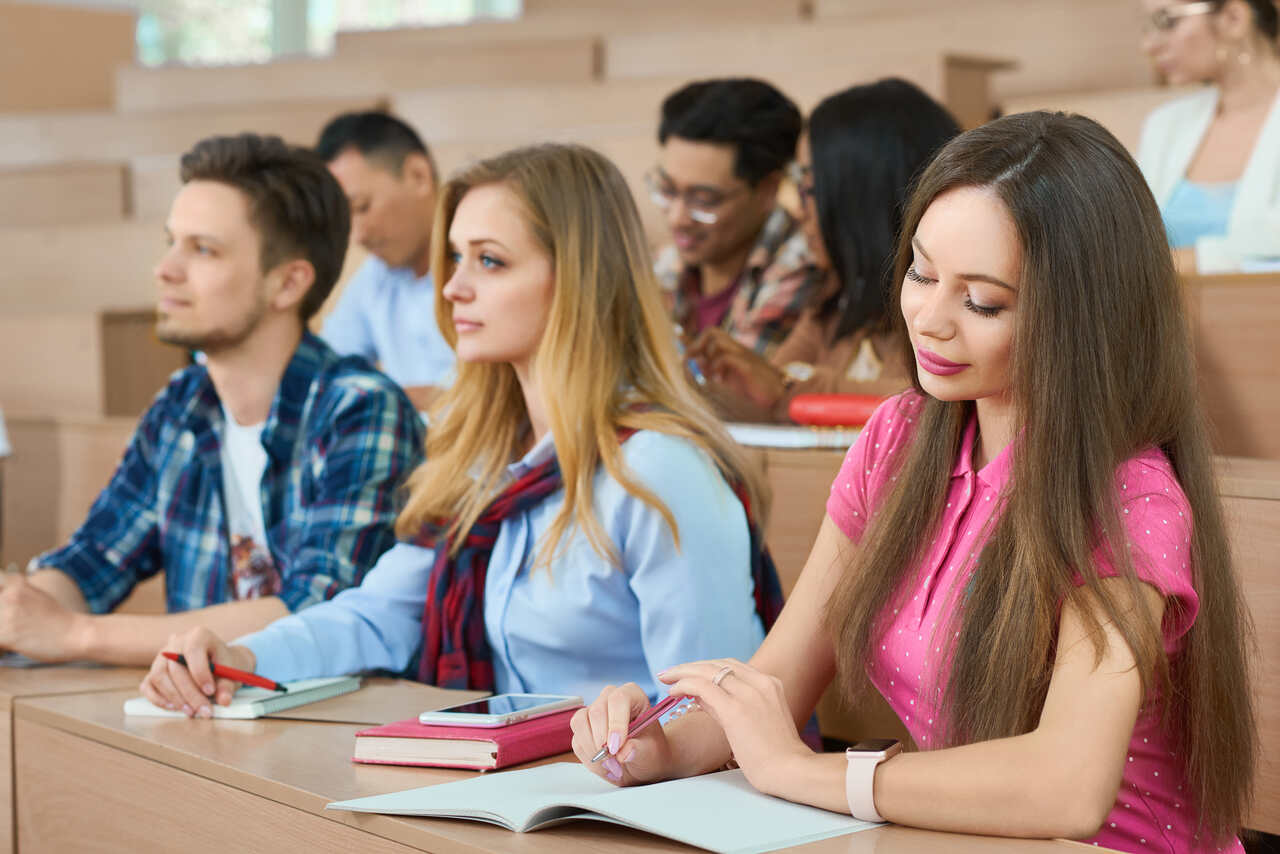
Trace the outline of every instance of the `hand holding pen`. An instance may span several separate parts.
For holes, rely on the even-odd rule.
[[[249,649],[239,646],[229,646],[207,628],[200,627],[171,638],[164,651],[157,655],[140,686],[142,695],[159,707],[182,712],[189,717],[212,717],[212,704],[228,705],[239,683],[248,682],[257,660]]]
[[[672,765],[663,727],[657,723],[662,716],[678,717],[693,707],[691,698],[678,695],[666,698],[651,707],[647,695],[634,682],[617,688],[608,688],[590,705],[578,711],[571,720],[573,750],[582,763],[595,772],[618,784],[644,783],[666,778]]]

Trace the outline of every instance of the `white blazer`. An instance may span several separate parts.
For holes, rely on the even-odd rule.
[[[1279,94],[1268,115],[1239,183],[1225,236],[1201,237],[1195,244],[1197,267],[1201,273],[1235,272],[1252,263],[1280,260],[1280,98]],[[1167,204],[1177,183],[1183,178],[1215,115],[1219,96],[1217,87],[1208,87],[1203,91],[1171,101],[1155,109],[1145,121],[1138,151],[1138,162],[1161,209]]]

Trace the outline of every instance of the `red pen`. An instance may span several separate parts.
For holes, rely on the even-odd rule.
[[[279,683],[253,673],[211,662],[212,670],[215,676],[226,678],[245,684],[280,692],[288,692],[287,687]],[[163,656],[186,667],[187,663],[183,655],[167,651],[163,651]]]
[[[627,738],[633,737],[683,700],[689,699],[689,695],[670,695],[652,707],[642,715],[631,723],[628,729]],[[591,762],[597,762],[604,758],[608,750],[606,745],[592,758]]]

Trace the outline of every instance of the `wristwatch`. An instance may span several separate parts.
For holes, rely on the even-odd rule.
[[[846,796],[851,815],[860,820],[872,822],[882,822],[886,820],[875,810],[873,785],[876,767],[882,762],[902,752],[903,746],[897,739],[870,739],[859,742],[846,750],[847,765],[846,776]]]

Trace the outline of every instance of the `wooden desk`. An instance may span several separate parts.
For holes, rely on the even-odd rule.
[[[1196,354],[1201,395],[1214,432],[1214,446],[1217,453],[1280,460],[1280,432],[1274,428],[1280,416],[1280,341],[1274,333],[1280,321],[1280,273],[1183,277]]]
[[[1253,682],[1260,752],[1253,810],[1245,826],[1280,835],[1280,461],[1219,457],[1219,482],[1236,569],[1253,619],[1256,643]]]
[[[12,710],[15,700],[39,696],[117,690],[125,686],[136,686],[142,675],[142,670],[77,667],[45,667],[24,669],[0,667],[0,854],[11,854],[15,849],[15,817],[13,779],[13,739]]]
[[[18,844],[24,854],[67,850],[93,838],[97,851],[170,851],[226,853],[230,839],[245,850],[406,852],[419,849],[448,854],[515,851],[524,854],[564,854],[692,851],[679,843],[601,823],[582,822],[522,835],[479,823],[323,811],[327,802],[467,778],[471,772],[356,765],[349,760],[356,726],[278,721],[197,721],[125,718],[120,707],[131,691],[23,700],[14,705]],[[1078,843],[995,839],[886,827],[814,844],[802,850],[816,854],[867,852],[1045,852],[1079,850]]]

